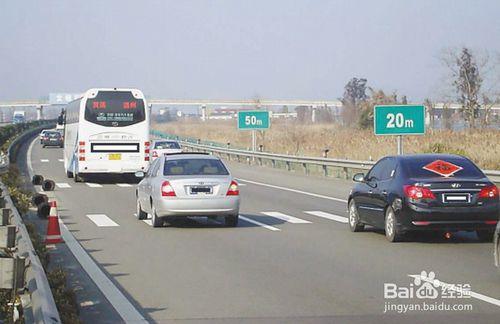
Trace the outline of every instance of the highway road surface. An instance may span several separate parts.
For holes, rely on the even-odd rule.
[[[86,183],[76,183],[64,175],[61,148],[43,148],[34,140],[26,149],[27,164],[35,173],[54,180],[57,185],[54,194],[58,202],[60,218],[64,222],[63,233],[66,243],[57,246],[57,262],[72,271],[72,285],[76,287],[83,320],[87,322],[146,321],[162,323],[172,321],[227,323],[247,322],[312,323],[430,322],[447,320],[453,322],[498,323],[500,318],[500,272],[493,266],[492,243],[478,243],[475,234],[461,233],[448,240],[432,235],[414,237],[414,241],[389,244],[381,232],[370,230],[360,233],[351,233],[347,228],[346,198],[351,186],[350,182],[298,175],[284,171],[226,162],[239,181],[242,200],[240,224],[237,228],[222,227],[222,220],[190,219],[173,223],[162,228],[152,228],[148,220],[140,221],[135,218],[135,183],[102,178]],[[435,299],[402,298],[394,299],[384,298],[384,284],[393,284],[410,289],[420,287],[412,275],[419,275],[422,271],[433,272],[441,283],[434,286],[440,295]],[[468,310],[414,311],[403,313],[385,310],[388,304],[417,304],[423,301],[433,304],[444,303],[473,308]],[[443,283],[470,285],[471,296],[449,297],[442,291]]]

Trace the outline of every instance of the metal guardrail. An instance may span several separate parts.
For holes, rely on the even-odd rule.
[[[26,323],[32,322],[37,323],[52,324],[61,323],[58,311],[43,267],[37,254],[36,253],[26,227],[21,216],[15,206],[5,187],[0,183],[4,193],[4,198],[6,202],[6,207],[10,209],[12,213],[12,224],[17,226],[16,244],[18,248],[17,255],[25,258],[29,260],[29,265],[26,271],[26,281],[24,287],[28,288],[28,298],[21,298],[23,306],[24,318]]]
[[[270,161],[272,166],[275,168],[278,162],[284,163],[288,170],[292,170],[292,164],[297,165],[301,165],[305,173],[309,173],[309,166],[313,165],[322,168],[324,176],[329,176],[329,168],[341,168],[344,178],[349,179],[354,170],[368,170],[377,162],[373,161],[364,161],[337,159],[314,157],[297,156],[281,154],[277,154],[262,152],[254,152],[247,150],[225,148],[212,143],[212,145],[202,144],[192,139],[184,139],[157,131],[152,131],[152,135],[158,137],[178,140],[184,147],[199,151],[216,153],[229,159],[234,158],[240,163],[243,157],[248,164],[255,163],[262,165],[264,160]],[[496,170],[483,170],[486,176],[492,181],[496,183],[500,183],[500,171]]]
[[[34,128],[31,128],[26,130],[18,136],[16,138],[9,146],[7,150],[7,154],[0,152],[0,174],[7,171],[9,167],[10,163],[15,163],[17,155],[17,151],[19,147],[18,143],[22,142],[27,138],[31,137],[34,133],[41,132],[41,130],[49,128],[55,128],[55,122],[50,120],[46,123],[38,126]]]

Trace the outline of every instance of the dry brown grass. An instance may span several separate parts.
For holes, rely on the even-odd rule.
[[[342,158],[358,160],[378,159],[382,156],[396,154],[396,138],[391,136],[375,136],[371,130],[362,130],[343,127],[333,124],[302,125],[289,121],[273,121],[271,129],[258,135],[258,144],[264,144],[264,151],[297,155],[320,156],[326,147],[330,150],[328,156],[332,158]],[[441,152],[456,153],[466,155],[484,169],[500,170],[500,130],[477,130],[454,131],[444,130],[428,130],[426,136],[404,136],[404,153]],[[235,121],[227,121],[211,120],[206,122],[196,121],[181,121],[163,124],[153,124],[153,128],[170,134],[192,137],[223,143],[231,142],[231,147],[247,148],[251,146],[251,132],[237,130]]]

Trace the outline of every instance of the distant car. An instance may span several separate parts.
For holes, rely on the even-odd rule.
[[[56,131],[46,131],[43,136],[41,140],[41,143],[44,148],[47,146],[54,146],[63,147],[64,144],[63,137],[60,132]]]
[[[219,158],[211,155],[196,153],[179,153],[177,154],[159,156],[152,164],[147,173],[137,172],[137,176],[144,177],[137,187],[136,196],[137,215],[138,219],[145,219],[148,214],[152,215],[152,226],[157,227],[162,226],[165,217],[178,216],[223,216],[225,220],[225,226],[237,227],[240,201],[238,183],[234,180],[227,168]]]
[[[491,241],[499,218],[499,190],[473,162],[463,156],[439,154],[422,154],[418,155],[392,156],[383,158],[374,165],[366,176],[361,173],[356,174],[353,179],[356,183],[348,198],[349,226],[353,232],[364,230],[365,224],[384,229],[387,239],[392,242],[402,239],[405,233],[412,231],[436,231],[453,232],[462,230],[475,231],[480,241]]]
[[[50,131],[46,129],[44,131],[43,129],[40,133],[40,142],[42,145],[42,141],[46,132]]]
[[[182,149],[180,145],[177,141],[169,140],[153,140],[152,142],[150,154],[150,161],[152,161],[158,157],[165,154],[181,153]]]

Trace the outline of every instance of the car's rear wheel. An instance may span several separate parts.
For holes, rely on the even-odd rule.
[[[496,233],[495,242],[494,254],[495,260],[495,265],[498,267],[500,267],[500,236],[499,238],[500,233]]]
[[[138,220],[143,220],[147,218],[147,213],[145,213],[142,209],[140,204],[139,199],[137,199],[136,218],[137,216]]]
[[[159,227],[161,227],[163,225],[163,221],[162,218],[158,217],[156,211],[154,207],[152,209],[152,226],[156,228]]]
[[[476,230],[476,234],[478,238],[481,242],[492,242],[493,240],[494,232],[489,230]]]
[[[394,210],[390,207],[388,207],[386,211],[385,220],[385,235],[388,241],[392,242],[396,242],[401,241],[402,237],[402,234],[397,225],[397,219]]]
[[[364,224],[360,222],[359,215],[356,205],[353,199],[349,203],[349,220],[348,218],[349,227],[352,232],[356,232],[363,231],[365,226]]]
[[[225,216],[225,226],[230,227],[237,227],[239,219],[239,216],[237,215],[233,215],[229,216]]]

